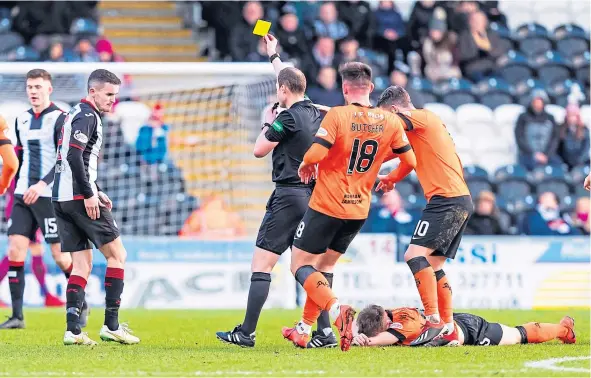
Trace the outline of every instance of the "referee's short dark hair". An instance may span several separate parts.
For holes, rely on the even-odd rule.
[[[89,91],[91,87],[94,87],[98,85],[103,85],[108,83],[115,85],[121,85],[121,80],[113,73],[107,70],[103,69],[97,69],[91,73],[88,79],[87,87],[87,91]]]
[[[26,79],[34,79],[41,78],[48,81],[52,82],[52,77],[50,73],[47,71],[43,69],[33,69],[29,71],[28,71],[26,75]]]
[[[411,101],[410,97],[407,91],[403,87],[394,85],[389,87],[383,91],[379,98],[377,103],[377,107],[391,107],[392,105],[406,107],[410,105]]]
[[[292,93],[297,94],[304,94],[306,90],[307,85],[307,81],[305,76],[302,71],[296,68],[290,67],[286,67],[281,70],[278,76],[277,81],[279,87],[286,86]]]
[[[339,71],[343,82],[349,82],[355,85],[360,86],[369,86],[372,81],[372,70],[370,66],[364,63],[358,62],[349,62],[340,66]]]

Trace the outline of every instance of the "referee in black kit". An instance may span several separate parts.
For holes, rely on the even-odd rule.
[[[306,211],[313,187],[313,183],[303,184],[298,175],[298,169],[306,152],[312,144],[321,122],[321,114],[311,101],[305,98],[306,78],[299,69],[284,66],[276,52],[277,39],[270,34],[263,38],[267,46],[267,52],[277,74],[277,96],[279,103],[265,117],[266,122],[254,146],[254,156],[261,159],[273,151],[272,160],[273,166],[272,179],[276,186],[267,203],[266,211],[259,230],[252,262],[252,273],[246,312],[243,324],[236,326],[232,331],[216,333],[218,340],[244,347],[255,347],[255,332],[260,313],[268,296],[271,280],[271,272],[282,253],[291,247],[297,227]],[[285,109],[276,114],[279,107]]]

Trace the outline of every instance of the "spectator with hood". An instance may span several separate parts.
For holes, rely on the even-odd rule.
[[[318,85],[313,85],[307,90],[307,94],[312,102],[332,107],[344,105],[344,99],[341,90],[337,86],[337,71],[332,67],[327,66],[320,69],[317,79]]]
[[[288,3],[281,8],[281,15],[279,19],[279,25],[276,33],[276,37],[281,44],[284,52],[293,58],[299,59],[300,61],[305,60],[310,53],[310,49],[304,33],[302,30],[295,7],[291,4]]]
[[[328,37],[336,41],[343,39],[349,34],[349,29],[345,23],[338,18],[338,12],[334,3],[330,2],[326,2],[321,5],[319,9],[318,19],[314,21],[314,35],[317,37]]]
[[[559,202],[556,194],[549,192],[544,192],[539,197],[536,209],[532,210],[526,214],[522,228],[524,234],[533,236],[568,235],[580,235],[580,231],[567,222],[564,216],[560,214],[559,206]]]
[[[590,134],[588,129],[582,120],[579,107],[575,104],[569,104],[566,109],[566,114],[564,122],[560,128],[560,135],[559,154],[564,162],[571,168],[581,165],[590,164]]]
[[[230,40],[229,44],[230,48],[230,53],[233,61],[241,62],[246,60],[248,54],[257,50],[260,37],[256,36],[252,32],[257,21],[263,18],[264,14],[262,5],[257,1],[250,1],[244,4],[242,14],[243,18],[239,24],[232,27],[230,35]]]
[[[538,166],[562,164],[562,160],[557,153],[558,145],[560,141],[560,128],[557,126],[553,116],[545,111],[545,105],[548,101],[548,95],[542,90],[534,90],[532,93],[532,99],[530,104],[525,111],[517,119],[515,130],[515,137],[518,148],[518,159],[520,164],[524,166],[529,170],[532,170]]]
[[[413,50],[420,50],[422,43],[428,34],[429,24],[433,14],[436,2],[434,1],[416,1],[415,3],[408,21],[408,31],[411,42],[411,46]]]
[[[481,191],[475,204],[475,211],[470,218],[466,230],[466,234],[471,235],[502,235],[506,234],[505,230],[501,227],[496,207],[496,197],[492,192],[486,191]]]
[[[458,43],[460,58],[460,63],[464,76],[475,82],[480,80],[495,72],[496,66],[496,59],[502,55],[502,51],[498,34],[488,28],[488,22],[484,13],[478,11],[470,14],[469,19],[469,30],[463,31],[460,35]]]
[[[454,33],[449,33],[447,29],[446,14],[443,8],[438,7],[433,14],[433,17],[429,24],[429,35],[424,39],[423,46],[423,56],[426,64],[425,69],[425,76],[434,82],[448,79],[461,77],[461,72],[457,64],[454,54],[456,49],[455,42],[456,38]]]
[[[337,8],[339,16],[347,25],[349,29],[349,35],[358,41],[361,46],[366,47],[371,47],[373,34],[374,22],[373,12],[370,5],[367,1],[351,0],[346,1],[341,1],[337,2]]]

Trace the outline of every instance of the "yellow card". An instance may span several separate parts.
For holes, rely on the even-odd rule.
[[[268,34],[269,31],[271,26],[271,22],[266,21],[262,20],[258,20],[254,28],[253,33],[254,34],[263,37]]]

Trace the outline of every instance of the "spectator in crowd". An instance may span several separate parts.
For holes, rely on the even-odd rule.
[[[486,77],[494,72],[496,67],[496,60],[502,53],[500,46],[500,39],[496,32],[488,29],[488,22],[484,13],[478,11],[470,14],[469,21],[470,29],[461,33],[458,41],[461,67],[464,75],[473,81],[478,81]]]
[[[346,24],[342,21],[338,19],[338,13],[335,4],[331,2],[326,2],[321,5],[319,9],[318,19],[314,21],[314,33],[316,37],[328,37],[336,41],[343,39],[349,34],[349,30]]]
[[[424,101],[420,93],[413,88],[408,86],[408,78],[406,74],[402,71],[398,70],[394,70],[390,75],[390,81],[391,85],[399,86],[405,88],[410,97],[412,102],[416,108],[422,108],[424,105]]]
[[[349,29],[349,35],[358,41],[361,46],[366,47],[371,47],[373,34],[374,22],[373,13],[369,3],[366,1],[352,0],[342,1],[337,2],[337,7],[339,16],[347,25]]]
[[[221,59],[223,60],[230,56],[230,39],[229,37],[232,29],[241,22],[241,10],[239,2],[229,1],[201,1],[202,11],[202,18],[213,28],[215,36],[215,46],[219,53]]]
[[[244,19],[236,25],[232,26],[230,37],[230,50],[231,56],[234,61],[245,61],[249,53],[256,50],[259,42],[260,37],[258,37],[252,33],[257,20],[262,19],[264,14],[262,5],[257,1],[249,1],[244,5],[242,13]]]
[[[588,129],[582,120],[579,107],[574,104],[569,104],[566,109],[566,114],[564,122],[560,128],[560,135],[559,154],[564,162],[571,168],[581,165],[590,164],[590,134]]]
[[[547,94],[542,90],[536,90],[532,92],[532,99],[530,105],[517,119],[515,130],[515,137],[518,148],[518,159],[520,164],[531,170],[538,166],[551,165],[557,165],[563,163],[557,153],[558,145],[560,141],[560,129],[557,125],[552,115],[546,112],[544,108],[548,98]]]
[[[158,104],[154,106],[154,107],[146,125],[142,126],[139,130],[136,142],[136,149],[141,156],[144,162],[150,165],[163,163],[165,161],[167,153],[167,135],[169,131],[169,126],[163,121],[164,113],[162,106]]]
[[[573,220],[573,225],[579,229],[584,235],[590,235],[590,230],[591,220],[589,217],[591,202],[589,197],[582,197],[577,200],[574,213],[572,218]]]
[[[420,214],[411,214],[404,209],[404,204],[399,192],[395,189],[383,194],[380,200],[381,206],[371,208],[367,219],[362,228],[362,232],[373,233],[394,233],[402,235],[412,235]]]
[[[266,52],[266,43],[263,38],[259,38],[257,46],[257,50],[249,52],[244,60],[247,62],[254,62],[259,63],[264,62],[268,62],[269,58]],[[282,56],[282,60],[286,60],[286,56]]]
[[[447,3],[447,12],[449,15],[448,21],[450,29],[454,32],[460,34],[465,31],[469,30],[470,17],[474,13],[480,10],[478,2],[474,1],[453,1]]]
[[[504,14],[500,12],[499,7],[499,1],[493,1],[490,0],[486,1],[480,1],[480,9],[485,13],[487,17],[490,22],[495,22],[507,26],[507,20]]]
[[[284,52],[291,57],[300,60],[296,63],[301,63],[301,61],[306,59],[310,52],[310,49],[304,33],[300,27],[300,23],[295,8],[292,4],[286,4],[281,9],[281,15],[279,21],[279,25],[276,33],[276,37],[281,44]]]
[[[71,59],[67,59],[62,42],[55,39],[50,45],[48,49],[45,54],[46,56],[45,61],[52,62],[65,62],[73,60]]]
[[[13,19],[13,30],[22,35],[26,43],[30,43],[32,38],[36,35],[41,34],[53,35],[54,34],[68,34],[72,20],[68,9],[70,5],[65,1],[25,1],[17,3],[16,14]]]
[[[99,62],[99,57],[88,36],[82,36],[78,38],[75,50],[75,60],[81,62]]]
[[[461,78],[461,72],[454,57],[455,47],[455,34],[447,32],[446,14],[443,8],[438,7],[435,11],[432,19],[429,25],[429,33],[423,44],[423,57],[426,63],[425,70],[425,74],[431,81],[435,82],[452,78]]]
[[[560,235],[577,235],[581,233],[575,227],[571,226],[560,212],[559,207],[559,202],[556,194],[549,192],[545,192],[540,194],[536,208],[527,213],[524,219],[523,232],[527,235],[539,236]]]
[[[307,91],[308,97],[315,103],[332,107],[344,105],[344,99],[341,90],[337,86],[337,71],[332,67],[327,66],[320,69],[317,79],[318,85],[311,86]]]
[[[406,39],[406,25],[401,15],[398,11],[393,1],[380,1],[378,8],[374,13],[376,20],[376,25],[375,48],[380,51],[385,52],[388,56],[388,71],[391,72],[394,67],[394,62],[396,58],[396,51],[407,52]]]
[[[496,197],[492,192],[486,191],[481,191],[476,201],[474,214],[470,218],[466,230],[466,234],[477,235],[503,235],[507,233],[501,226],[496,206]]]
[[[298,1],[290,2],[296,9],[298,18],[301,22],[306,28],[310,27],[311,31],[309,35],[307,35],[311,40],[314,35],[313,30],[313,26],[314,22],[318,17],[319,13],[319,9],[321,5],[321,1],[311,0],[307,0],[303,1]]]
[[[116,54],[110,41],[104,38],[98,40],[96,44],[95,49],[99,57],[99,62],[122,62],[123,58],[117,54]]]
[[[338,62],[338,58],[335,53],[335,41],[328,37],[321,37],[316,42],[312,50],[312,59],[302,62],[302,70],[308,78],[316,78],[318,75],[318,71],[323,67],[337,67]]]
[[[240,216],[229,209],[221,198],[217,197],[213,197],[204,201],[201,207],[193,212],[186,221],[178,236],[210,240],[231,240],[246,236],[246,229]]]
[[[424,40],[428,35],[429,25],[431,19],[435,8],[436,2],[434,1],[416,1],[413,8],[408,21],[408,31],[411,42],[411,46],[413,50],[420,50],[422,44]]]

